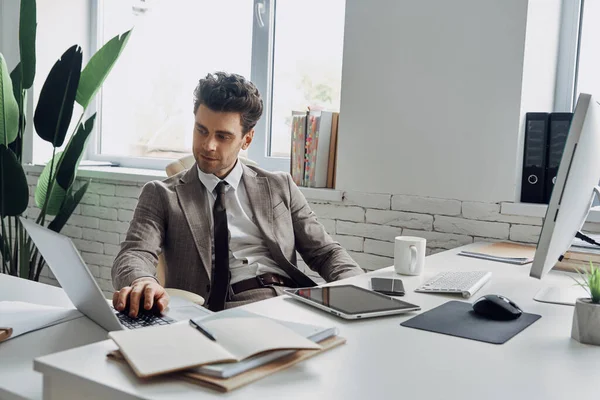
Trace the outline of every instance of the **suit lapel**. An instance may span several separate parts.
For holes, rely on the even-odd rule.
[[[250,202],[250,206],[254,215],[254,221],[263,235],[268,243],[272,243],[276,241],[273,230],[273,210],[271,200],[270,188],[266,177],[258,177],[256,173],[244,165],[242,165],[244,171],[243,175],[243,179],[248,197]]]
[[[175,187],[180,205],[186,218],[188,224],[195,244],[201,260],[209,277],[211,276],[212,263],[211,260],[211,228],[209,214],[209,209],[206,196],[206,190],[199,179],[196,166],[194,164],[180,180],[181,184]]]
[[[283,253],[274,232],[273,219],[273,210],[271,193],[269,184],[266,177],[258,177],[255,171],[242,164],[244,172],[243,179],[247,194],[250,202],[250,206],[254,215],[254,220],[262,234],[274,260],[282,270],[286,272],[298,285],[306,287],[316,286],[315,282],[307,276],[289,261]],[[288,228],[293,230],[293,227]]]

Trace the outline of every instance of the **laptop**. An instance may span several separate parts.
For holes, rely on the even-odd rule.
[[[108,331],[139,328],[146,326],[162,325],[204,316],[212,314],[210,310],[184,299],[175,297],[170,298],[169,306],[165,314],[159,315],[148,313],[143,313],[137,318],[133,318],[114,309],[105,297],[71,239],[37,224],[32,221],[20,217],[21,222],[61,286],[76,308],[87,317]]]

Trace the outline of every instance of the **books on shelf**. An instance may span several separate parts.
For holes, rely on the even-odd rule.
[[[295,183],[299,186],[322,188],[335,188],[338,127],[339,113],[328,111],[311,111],[303,112],[296,111],[292,112],[291,133],[291,141],[290,172]]]

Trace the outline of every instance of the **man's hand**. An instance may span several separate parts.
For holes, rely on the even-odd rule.
[[[169,298],[164,288],[158,284],[156,280],[149,277],[136,279],[130,286],[124,287],[113,294],[113,306],[117,311],[124,311],[129,303],[129,315],[133,318],[137,317],[142,298],[144,300],[143,305],[144,309],[150,310],[155,303],[160,313],[168,306]]]

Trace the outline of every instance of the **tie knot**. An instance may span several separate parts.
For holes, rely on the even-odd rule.
[[[215,189],[216,193],[222,195],[225,193],[226,188],[228,184],[227,182],[222,180],[217,185]]]

